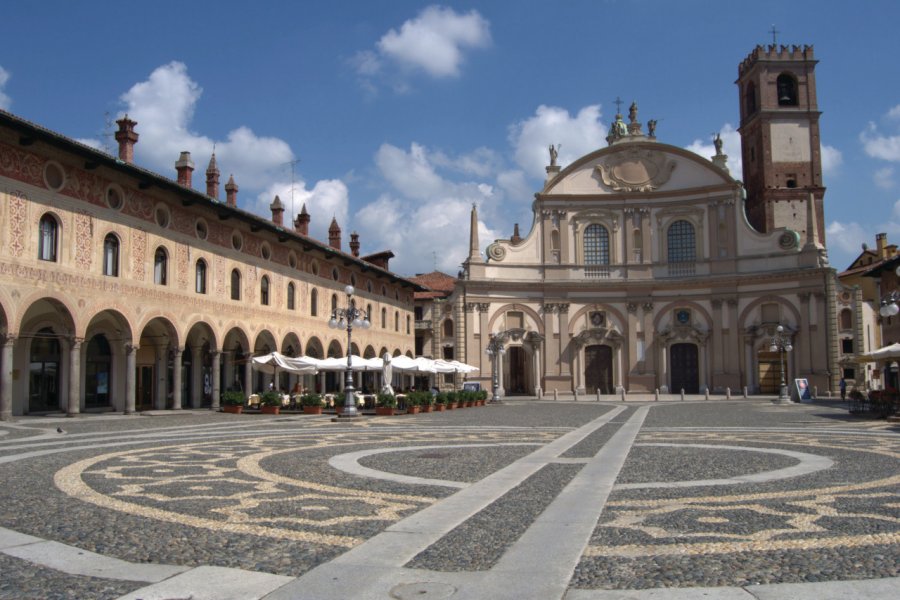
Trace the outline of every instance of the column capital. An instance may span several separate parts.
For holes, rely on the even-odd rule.
[[[126,354],[131,354],[138,350],[141,347],[137,344],[127,343],[125,343],[123,347],[124,347]]]
[[[0,334],[0,344],[5,346],[14,344],[17,339],[16,335],[6,333],[8,334]]]

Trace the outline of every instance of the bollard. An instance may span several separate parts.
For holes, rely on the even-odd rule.
[[[812,397],[813,399],[817,399],[818,397],[818,391],[817,386],[813,386],[812,391]]]
[[[680,400],[683,401],[685,400],[685,392],[683,388],[681,388],[680,393]]]
[[[655,399],[654,397],[654,401],[658,402],[659,400],[659,388],[656,388],[654,393]]]
[[[705,390],[705,400],[707,400],[707,402],[710,398],[709,390],[707,387]]]
[[[748,398],[748,388],[749,387],[745,386],[743,388],[743,398],[746,399]]]
[[[621,401],[624,402],[626,401],[626,397],[625,399],[626,393],[624,386],[622,389],[621,387],[620,393]]]
[[[574,401],[577,402],[579,401],[578,392],[577,387],[574,391]]]
[[[538,388],[537,391],[537,398],[538,400],[542,400],[543,396],[543,390],[540,388]]]
[[[558,391],[559,390],[555,389],[553,391],[553,397],[554,401],[558,401],[559,400],[558,395]]]
[[[599,403],[601,400],[601,393],[599,387],[596,392],[597,400]]]
[[[726,387],[726,400],[731,400],[731,391],[730,387]]]

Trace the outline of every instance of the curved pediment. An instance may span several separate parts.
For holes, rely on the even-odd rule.
[[[572,163],[546,184],[543,195],[561,194],[572,195],[622,194],[673,191],[734,184],[735,180],[725,171],[706,159],[692,152],[677,147],[650,141],[618,143],[585,156]]]

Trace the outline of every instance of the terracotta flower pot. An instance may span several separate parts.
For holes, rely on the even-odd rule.
[[[271,414],[276,415],[280,414],[280,408],[282,407],[276,406],[272,406],[264,405],[260,407],[261,414]]]
[[[318,415],[322,414],[322,406],[304,406],[302,407],[304,414],[309,414]]]
[[[234,414],[241,414],[243,409],[243,405],[223,405],[222,408],[223,412]]]
[[[375,412],[376,416],[393,416],[395,413],[395,407],[376,407]]]
[[[446,410],[446,406],[443,404],[437,404],[434,406],[434,410],[438,412],[442,412]]]
[[[421,412],[425,413],[429,413],[433,411],[433,406],[429,404],[427,405],[423,405],[421,408]]]
[[[417,414],[421,411],[419,406],[408,406],[407,409],[407,413],[410,414]]]

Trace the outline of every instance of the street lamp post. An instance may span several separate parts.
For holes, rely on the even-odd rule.
[[[357,309],[352,299],[355,290],[352,285],[347,285],[345,291],[347,298],[347,308],[334,308],[328,324],[331,329],[346,329],[347,335],[347,361],[345,385],[345,396],[343,413],[339,416],[346,418],[354,418],[360,416],[355,403],[352,370],[352,330],[354,326],[367,330],[371,325],[369,317],[364,311]]]
[[[502,402],[498,393],[499,383],[498,376],[497,361],[500,360],[506,351],[504,343],[505,338],[496,334],[490,334],[490,340],[485,351],[492,360],[492,394],[491,403],[500,403]]]
[[[790,399],[788,395],[788,387],[785,380],[785,353],[793,350],[792,346],[790,342],[789,336],[785,335],[783,326],[779,324],[776,328],[769,348],[771,352],[779,352],[780,372],[781,379],[778,403],[781,404],[789,403]]]

